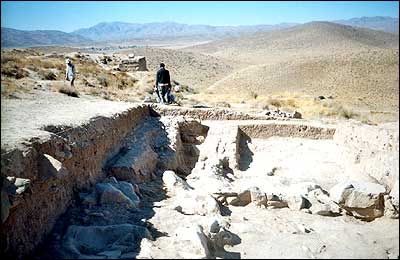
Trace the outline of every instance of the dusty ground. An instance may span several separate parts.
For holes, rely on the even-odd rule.
[[[228,228],[232,242],[211,253],[215,257],[236,259],[243,258],[395,258],[399,255],[398,239],[399,239],[398,220],[382,218],[369,222],[362,221],[350,216],[323,216],[292,210],[287,208],[275,209],[261,207],[251,203],[243,207],[230,205],[221,209],[222,216],[210,214],[201,217],[198,213],[180,212],[175,208],[184,197],[177,192],[184,192],[176,187],[175,195],[156,203],[155,215],[147,221],[160,232],[168,234],[152,242],[142,242],[142,250],[139,254],[139,258],[157,258],[164,257],[177,258],[190,256],[189,251],[180,247],[180,243],[185,243],[176,231],[184,227],[188,230],[197,224],[207,230],[212,222],[218,219],[218,223],[229,223]],[[193,173],[187,177],[188,184],[195,189],[188,193],[211,194],[218,191],[242,191],[252,187],[257,187],[264,192],[278,194],[290,192],[290,185],[302,185],[308,183],[318,183],[323,189],[328,190],[338,182],[354,178],[371,181],[366,175],[349,176],[344,172],[345,167],[339,159],[341,151],[337,143],[330,139],[322,140],[313,140],[301,138],[271,137],[267,139],[249,139],[240,161],[239,170],[234,170],[228,177],[215,179],[211,173],[205,171],[193,178]],[[225,132],[221,127],[222,122],[203,121],[210,127],[208,139],[211,132],[229,135],[227,125],[234,125],[234,121],[224,125]],[[229,150],[221,149],[222,143],[213,140],[215,149],[229,154]],[[203,254],[193,249],[192,257],[199,257]],[[202,149],[207,149],[204,144],[199,147],[201,159]],[[191,246],[198,249],[192,242]]]
[[[79,98],[71,97],[58,93],[37,90],[30,93],[17,94],[13,99],[1,99],[1,145],[2,149],[7,150],[15,147],[31,138],[39,136],[49,136],[50,133],[41,129],[49,125],[63,125],[75,127],[88,122],[91,119],[98,116],[110,116],[116,113],[129,109],[134,104],[123,102],[114,102],[90,96],[83,96]]]

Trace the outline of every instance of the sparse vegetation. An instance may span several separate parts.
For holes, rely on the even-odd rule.
[[[61,87],[60,89],[59,87],[59,92],[67,95],[73,97],[79,97],[79,94],[77,90],[70,87]]]
[[[256,92],[252,91],[250,91],[250,94],[251,98],[256,99],[257,99],[258,95]]]
[[[217,102],[215,105],[216,107],[220,107],[229,108],[232,106],[227,102],[221,101],[223,102]]]
[[[47,80],[56,80],[58,78],[56,74],[54,72],[46,70],[39,70],[38,73],[41,77],[42,79]]]
[[[100,85],[104,87],[108,87],[110,83],[109,78],[107,75],[103,73],[104,74],[102,74],[98,76],[97,75],[97,80],[99,84]]]
[[[5,76],[17,79],[20,79],[25,77],[28,76],[28,72],[24,70],[20,67],[12,62],[1,66],[1,74]]]

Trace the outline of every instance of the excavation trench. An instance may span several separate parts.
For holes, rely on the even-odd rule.
[[[251,248],[249,238],[239,229],[225,227],[215,234],[194,228],[186,230],[184,234],[193,232],[201,245],[192,252],[181,252],[173,246],[184,246],[188,240],[177,238],[181,225],[198,223],[207,228],[207,218],[216,215],[230,218],[233,226],[236,217],[247,214],[236,207],[249,205],[250,201],[237,197],[242,191],[255,186],[276,194],[290,186],[302,182],[315,182],[328,189],[346,177],[346,168],[337,160],[342,151],[334,139],[336,127],[300,121],[255,120],[260,118],[246,117],[241,120],[239,115],[221,111],[217,112],[175,109],[171,110],[161,109],[156,106],[138,106],[113,116],[93,118],[88,124],[72,128],[64,126],[47,126],[43,129],[52,133],[51,138],[33,140],[32,145],[23,150],[15,150],[2,155],[2,177],[4,181],[2,196],[2,206],[7,205],[6,215],[1,228],[2,251],[11,258],[33,257],[42,259],[57,258],[87,258],[91,259],[149,257],[207,257],[238,258],[245,257],[246,248]],[[174,193],[162,177],[166,170],[172,171],[189,187]],[[237,205],[219,200],[218,194],[236,194]],[[177,200],[179,192],[187,195],[184,199],[195,199],[186,203]],[[390,178],[382,181],[391,189],[394,182]],[[210,201],[217,206],[209,211]],[[197,209],[195,204],[200,201],[204,203]],[[194,116],[205,121],[196,120]]]

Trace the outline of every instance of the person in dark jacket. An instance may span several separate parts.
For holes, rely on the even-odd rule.
[[[160,64],[160,68],[158,71],[156,75],[156,86],[160,100],[160,102],[164,104],[170,102],[169,97],[169,96],[171,89],[170,75],[168,70],[165,69],[165,65],[166,64],[162,63]]]

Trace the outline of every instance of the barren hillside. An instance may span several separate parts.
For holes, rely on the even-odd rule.
[[[222,60],[213,56],[176,50],[152,48],[148,47],[138,47],[117,52],[122,54],[133,53],[140,56],[145,56],[149,71],[156,72],[161,62],[166,63],[166,68],[170,71],[171,77],[179,82],[194,88],[199,89],[207,87],[216,81],[230,74],[233,70],[232,66],[231,66]]]
[[[303,58],[251,66],[234,73],[213,85],[210,89],[216,93],[225,93],[233,88],[236,93],[245,93],[250,92],[258,95],[273,94],[278,94],[286,91],[305,94],[313,96],[331,96],[342,103],[366,107],[376,110],[398,110],[399,92],[398,86],[399,82],[398,65],[399,54],[398,50],[368,50],[357,52],[333,54],[325,56]]]
[[[337,52],[343,52],[352,51],[360,49],[383,48],[398,48],[399,44],[398,35],[383,32],[374,30],[359,28],[327,22],[313,22],[273,32],[259,33],[246,37],[232,38],[228,40],[222,40],[187,48],[187,50],[211,54],[222,58],[233,59],[239,61],[253,61],[264,62],[276,56],[291,54],[297,56],[310,55],[310,51],[313,55],[320,55],[329,54],[334,51]]]
[[[235,72],[213,84],[209,89],[213,93],[222,94],[233,89],[234,96],[263,95],[270,95],[285,92],[304,94],[315,96],[332,96],[343,104],[351,105],[358,108],[377,110],[393,110],[398,111],[399,90],[398,35],[325,22],[314,22],[303,25],[269,33],[261,33],[253,36],[214,42],[192,47],[187,50],[210,54],[225,60],[235,62]]]

